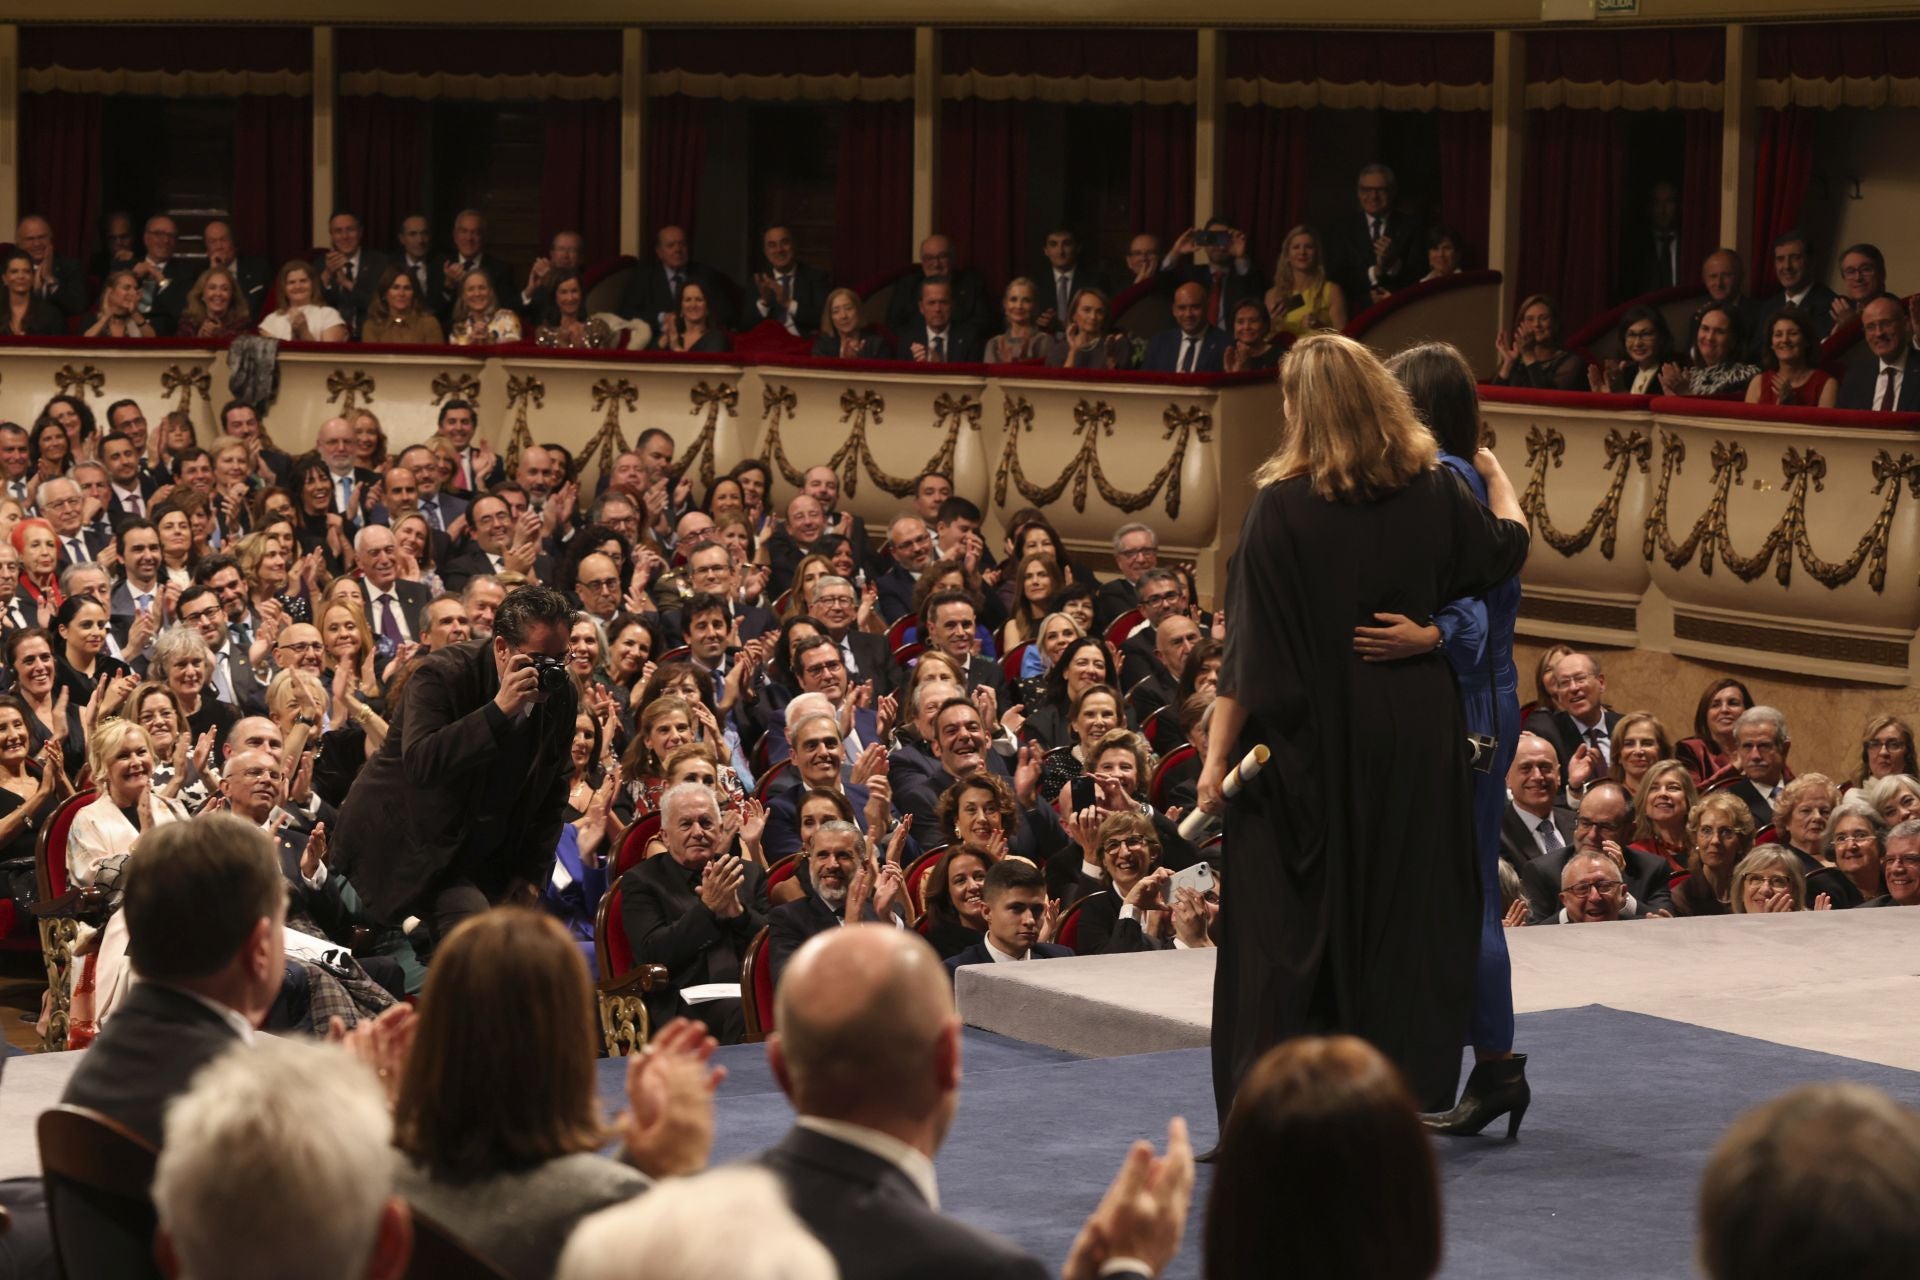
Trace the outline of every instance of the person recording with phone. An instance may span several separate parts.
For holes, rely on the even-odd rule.
[[[375,919],[396,925],[418,916],[439,940],[463,920],[504,902],[531,904],[547,879],[572,776],[571,743],[576,721],[576,689],[564,666],[571,612],[565,597],[550,588],[526,585],[508,594],[495,613],[491,637],[445,646],[422,657],[409,677],[386,739],[356,780],[342,809],[334,845],[336,867],[350,878]]]

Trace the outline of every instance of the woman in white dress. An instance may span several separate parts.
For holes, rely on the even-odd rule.
[[[307,262],[295,259],[284,264],[278,275],[274,293],[278,308],[262,318],[259,327],[260,334],[284,341],[320,342],[343,342],[349,339],[349,329],[339,312],[324,304],[315,275]]]

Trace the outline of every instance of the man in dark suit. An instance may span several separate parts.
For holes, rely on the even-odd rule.
[[[1427,271],[1423,237],[1417,221],[1410,214],[1396,207],[1397,183],[1391,168],[1378,163],[1364,166],[1357,179],[1357,205],[1331,223],[1322,247],[1328,278],[1342,287],[1349,315],[1356,315],[1388,294],[1420,279]]]
[[[198,266],[175,256],[177,229],[173,220],[163,214],[148,219],[143,237],[144,255],[129,267],[142,285],[138,311],[150,320],[159,336],[171,336],[175,334],[193,282],[198,274]]]
[[[1906,306],[1893,294],[1882,294],[1867,303],[1861,312],[1863,335],[1873,360],[1856,362],[1845,372],[1837,407],[1850,409],[1910,412],[1920,411],[1920,377],[1909,376],[1920,371],[1920,363],[1914,356],[1913,331]]]
[[[1621,256],[1621,276],[1615,295],[1622,301],[1680,284],[1688,278],[1679,258],[1679,227],[1678,188],[1672,181],[1659,180],[1650,187],[1643,215],[1627,233]]]
[[[203,240],[206,251],[206,268],[222,268],[232,273],[252,315],[257,320],[262,314],[268,288],[272,281],[272,270],[262,258],[240,256],[230,224],[220,219],[208,222],[203,231]]]
[[[1610,769],[1613,759],[1612,733],[1621,716],[1604,705],[1606,678],[1596,656],[1585,653],[1570,653],[1554,667],[1562,709],[1555,711],[1540,706],[1530,715],[1523,728],[1554,744],[1562,774],[1577,785],[1585,777],[1603,777]],[[1575,767],[1577,757],[1584,768]]]
[[[122,570],[121,579],[114,586],[109,605],[109,623],[116,645],[125,659],[130,662],[141,653],[160,629],[162,592],[160,576],[163,560],[158,534],[153,524],[143,518],[131,517],[117,524],[115,538]],[[133,635],[134,623],[143,612],[150,616],[136,644]]]
[[[1625,885],[1635,901],[1631,915],[1642,917],[1661,912],[1671,913],[1670,867],[1664,858],[1629,847],[1633,822],[1632,804],[1620,784],[1605,780],[1589,787],[1581,803],[1575,825],[1575,844],[1559,852],[1532,860],[1522,871],[1522,886],[1530,907],[1531,923],[1540,923],[1557,916],[1561,908],[1562,873],[1568,861],[1579,853],[1611,859],[1605,845],[1614,845],[1623,856]]]
[[[1186,616],[1189,610],[1183,579],[1174,570],[1157,566],[1141,574],[1135,586],[1135,603],[1144,614],[1144,624],[1121,641],[1119,680],[1122,691],[1130,690],[1140,682],[1154,676],[1172,676],[1166,681],[1169,686],[1177,683],[1177,671],[1170,673],[1163,659],[1158,628],[1162,622],[1176,615]],[[1196,625],[1191,640],[1197,641],[1199,634]]]
[[[413,472],[415,484],[415,506],[436,532],[445,532],[468,510],[469,502],[441,489],[439,465],[432,451],[423,446],[413,445],[399,453],[397,463]]]
[[[962,1027],[936,953],[908,932],[880,925],[852,925],[814,938],[793,957],[776,992],[776,1030],[768,1039],[768,1057],[774,1076],[796,1110],[797,1125],[758,1161],[780,1179],[795,1213],[833,1256],[843,1280],[1042,1280],[1052,1271],[1010,1243],[941,1213],[933,1162],[959,1103]],[[1161,1273],[1177,1249],[1191,1193],[1192,1171],[1184,1125],[1170,1124],[1167,1154],[1150,1168],[1129,1214],[1096,1214],[1097,1232],[1105,1247],[1098,1259],[1078,1248],[1065,1273],[1140,1279]]]
[[[758,605],[739,603],[740,574],[733,563],[731,553],[724,544],[702,537],[684,548],[686,582],[694,591],[724,598],[738,640],[744,643],[777,628],[778,622],[770,611]]]
[[[428,589],[420,583],[400,578],[397,543],[391,527],[370,522],[355,535],[354,544],[357,576],[366,599],[368,624],[373,628],[376,638],[389,653],[403,644],[418,640],[421,631],[420,615],[431,597]]]
[[[1756,359],[1765,356],[1770,344],[1770,327],[1773,316],[1787,307],[1800,308],[1812,319],[1815,339],[1823,340],[1830,335],[1834,323],[1832,311],[1836,296],[1831,289],[1817,281],[1811,260],[1812,248],[1810,237],[1801,229],[1792,229],[1775,238],[1772,247],[1773,274],[1780,287],[1779,292],[1764,300],[1759,310],[1759,321],[1749,353]]]
[[[541,582],[551,581],[553,569],[552,557],[539,550],[537,538],[522,537],[516,529],[511,508],[506,499],[496,493],[484,493],[469,507],[470,538],[465,550],[458,552],[440,568],[444,584],[449,591],[461,591],[474,576],[494,575],[511,570],[528,573]]]
[[[817,500],[803,490],[788,501],[785,525],[767,538],[765,545],[771,570],[767,590],[776,596],[788,590],[801,560],[816,550],[826,528],[824,510]]]
[[[438,315],[450,305],[445,285],[445,275],[431,249],[430,223],[423,214],[411,214],[402,219],[397,229],[396,238],[399,252],[390,260],[414,278],[417,294],[417,306],[423,312]]]
[[[1529,921],[1533,925],[1548,925],[1611,922],[1638,917],[1629,913],[1629,906],[1635,901],[1619,867],[1607,854],[1577,851],[1565,859],[1559,873],[1558,907],[1550,915]]]
[[[264,423],[258,409],[250,403],[240,400],[230,400],[221,407],[218,417],[222,433],[247,443],[255,453],[255,474],[266,484],[287,487],[293,458],[287,453],[267,443]]]
[[[519,311],[529,326],[538,325],[551,304],[555,282],[568,275],[580,277],[585,267],[584,238],[580,232],[568,229],[555,232],[546,255],[535,259],[529,270],[526,284],[512,305]]]
[[[733,328],[734,283],[715,269],[691,259],[689,238],[683,228],[665,225],[656,235],[655,264],[637,267],[628,280],[617,309],[621,317],[644,320],[656,334],[661,333],[666,314],[678,312],[680,290],[686,282],[700,285],[707,297],[710,310],[721,328]]]
[[[797,260],[792,231],[782,224],[766,228],[761,241],[768,270],[753,275],[756,294],[747,321],[771,320],[795,336],[810,337],[819,329],[831,283],[828,272]]]
[[[231,814],[212,814],[195,821],[159,827],[142,837],[140,871],[124,881],[130,962],[141,976],[85,1054],[81,1055],[61,1102],[101,1111],[156,1146],[162,1141],[164,1109],[202,1066],[237,1045],[248,1044],[280,992],[284,973],[283,938],[287,896],[273,843],[262,830]]]
[[[849,687],[870,683],[875,701],[894,691],[899,675],[893,667],[885,636],[861,631],[857,626],[859,599],[854,583],[831,573],[817,580],[806,602],[808,614],[819,620],[845,665]]]
[[[946,235],[934,234],[923,241],[920,251],[920,264],[895,283],[888,306],[887,323],[890,330],[905,343],[904,335],[923,315],[920,305],[922,291],[927,284],[944,283],[949,286],[949,309],[952,323],[961,330],[976,333],[985,329],[996,318],[984,281],[978,272],[970,268],[955,269],[955,253],[951,241]]]
[[[888,530],[889,567],[877,578],[878,608],[889,625],[912,612],[912,598],[920,575],[934,558],[933,540],[926,523],[919,515],[907,514],[896,517]]]
[[[1224,330],[1230,323],[1234,307],[1245,297],[1260,297],[1261,287],[1251,273],[1246,234],[1218,217],[1209,220],[1203,228],[1184,231],[1161,261],[1160,273],[1155,277],[1156,291],[1172,292],[1185,283],[1198,284],[1202,290],[1202,317],[1206,325]],[[1203,250],[1207,260],[1204,264],[1194,264],[1192,255]]]
[[[938,592],[926,601],[927,635],[921,638],[930,648],[942,652],[960,668],[969,693],[982,686],[991,690],[1000,709],[1011,707],[1004,673],[999,663],[978,653],[977,617],[971,599],[962,592]]]
[[[1557,754],[1552,744],[1536,734],[1522,732],[1506,780],[1512,801],[1502,810],[1501,855],[1518,872],[1537,859],[1558,854],[1574,845],[1575,813],[1562,802],[1562,786]]]
[[[1152,665],[1140,679],[1130,679],[1123,668],[1122,680],[1130,703],[1138,720],[1142,722],[1157,709],[1170,708],[1177,713],[1178,686],[1189,655],[1202,637],[1198,625],[1183,613],[1169,613],[1140,636],[1130,638],[1130,642],[1149,636],[1153,637]],[[1137,650],[1125,656],[1133,658]]]
[[[792,664],[798,686],[798,694],[787,704],[786,713],[774,716],[767,730],[769,740],[766,748],[770,763],[790,758],[792,751],[789,741],[788,725],[799,712],[796,707],[802,694],[813,693],[824,697],[836,718],[852,686],[844,660],[836,643],[825,636],[809,636],[795,643]],[[841,734],[845,758],[856,757],[861,750],[880,741],[873,702],[853,707],[850,728]]]
[[[18,222],[14,244],[34,260],[34,295],[56,307],[64,317],[71,318],[85,313],[90,307],[85,270],[77,260],[57,255],[50,223],[39,214],[29,214]]]
[[[846,539],[849,543],[856,567],[865,571],[870,578],[878,576],[880,564],[874,552],[864,520],[856,514],[839,509],[840,480],[834,469],[824,465],[816,465],[807,469],[803,477],[803,489],[821,505],[827,533]]]
[[[947,842],[950,835],[942,829],[937,811],[940,796],[958,780],[984,771],[1013,786],[1022,813],[1018,831],[1009,839],[1010,850],[1038,865],[1067,838],[1052,807],[1038,796],[1037,750],[1030,750],[1017,760],[1017,774],[992,746],[989,732],[974,699],[952,694],[935,710],[927,746],[939,769],[906,781],[904,777],[894,788],[896,809],[913,817],[912,837],[925,850]]]
[[[560,660],[565,655],[571,612],[564,597],[547,587],[523,586],[510,593],[495,612],[491,638],[435,650],[416,664],[385,741],[357,777],[343,805],[334,849],[337,869],[350,877],[372,917],[389,924],[417,914],[431,923],[435,939],[499,901],[530,902],[548,876],[567,794],[577,699],[571,679],[543,677],[535,659]]]
[[[486,251],[487,222],[483,214],[475,209],[465,209],[456,216],[452,230],[454,252],[436,257],[432,271],[442,295],[441,308],[443,323],[460,295],[462,281],[469,272],[478,270],[487,276],[498,306],[510,308],[518,296],[520,275],[515,266]]]
[[[203,580],[188,587],[179,594],[174,616],[181,622],[193,627],[211,652],[213,662],[206,674],[205,688],[211,695],[244,715],[265,715],[267,708],[264,687],[255,675],[247,645],[237,640],[218,590]],[[229,560],[225,568],[228,573],[238,572]]]
[[[1718,248],[1703,261],[1701,278],[1707,301],[1701,306],[1716,305],[1730,309],[1738,324],[1734,359],[1745,353],[1751,353],[1757,361],[1765,350],[1765,339],[1759,334],[1761,305],[1744,293],[1745,267],[1738,252],[1728,248]],[[1698,312],[1692,329],[1698,331]],[[1810,352],[1810,358],[1818,359]]]
[[[75,563],[91,563],[111,542],[111,535],[104,537],[87,525],[85,518],[85,496],[78,483],[64,476],[43,482],[39,491],[39,513],[49,521],[57,538],[59,551],[58,568],[62,570]]]
[[[1143,370],[1158,372],[1204,373],[1223,371],[1225,353],[1232,343],[1225,333],[1207,323],[1205,313],[1207,291],[1201,284],[1189,282],[1175,289],[1172,310],[1174,326],[1156,333],[1148,343],[1142,363]]]
[[[1139,583],[1146,573],[1157,567],[1157,536],[1151,526],[1138,522],[1129,522],[1115,531],[1112,544],[1115,564],[1120,576],[1102,583],[1095,597],[1096,628],[1103,632],[1122,615],[1139,606]]]
[[[1742,713],[1734,727],[1734,753],[1730,763],[1702,785],[1702,792],[1728,791],[1748,806],[1758,830],[1773,823],[1774,801],[1792,775],[1786,763],[1791,744],[1784,715],[1775,708],[1759,704]]]
[[[437,431],[456,451],[456,469],[447,482],[446,491],[469,501],[506,480],[505,463],[484,440],[477,446],[473,442],[478,420],[473,403],[460,399],[451,399],[441,407],[437,420]]]
[[[356,334],[375,299],[379,281],[390,263],[385,254],[364,246],[362,224],[354,213],[341,211],[334,214],[327,223],[331,248],[313,261],[327,303],[337,310]],[[425,311],[428,307],[422,302],[417,304]]]
[[[805,896],[772,909],[768,915],[770,934],[768,959],[776,988],[788,961],[809,938],[845,923],[851,910],[853,922],[885,922],[905,927],[905,875],[897,862],[878,862],[861,830],[853,824],[835,819],[816,828],[805,849]]]
[[[681,996],[684,989],[709,984],[738,984],[741,965],[754,936],[767,923],[765,874],[755,862],[727,852],[727,840],[712,789],[694,782],[670,787],[661,798],[661,834],[667,854],[647,859],[621,877],[623,919],[638,962],[665,964],[671,977],[672,988],[650,994],[646,1000],[656,1026],[681,1015],[696,1017],[723,1043],[738,1043],[745,1032],[739,995],[690,1003]]]
[[[1072,957],[1071,948],[1037,940],[1049,902],[1044,872],[1024,859],[1005,858],[995,864],[988,872],[983,889],[987,910],[986,938],[944,961],[950,975],[966,965],[1007,963],[1038,959]]]
[[[159,486],[159,477],[142,472],[140,454],[128,437],[114,431],[103,438],[100,445],[102,464],[109,479],[110,495],[106,514],[113,527],[127,519],[144,518],[148,513],[151,496]]]
[[[953,285],[946,281],[929,280],[920,288],[917,315],[898,330],[902,350],[914,361],[931,364],[980,362],[984,354],[983,338],[977,328],[963,324],[954,317]]]
[[[1044,242],[1045,265],[1034,274],[1037,314],[1034,322],[1041,328],[1054,332],[1062,331],[1071,321],[1072,298],[1082,289],[1102,287],[1102,277],[1096,269],[1080,261],[1078,241],[1073,229],[1063,226],[1049,231]]]

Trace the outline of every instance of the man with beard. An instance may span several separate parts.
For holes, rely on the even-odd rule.
[[[824,823],[812,834],[806,853],[808,892],[804,897],[775,908],[769,913],[771,976],[776,987],[788,960],[808,938],[844,924],[850,911],[855,921],[890,921],[905,927],[905,880],[897,857],[904,827],[890,844],[886,862],[876,862],[866,839],[855,824],[837,820]]]

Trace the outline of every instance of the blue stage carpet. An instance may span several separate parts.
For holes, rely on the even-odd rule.
[[[1920,1106],[1919,1074],[1595,1006],[1520,1016],[1517,1046],[1528,1053],[1534,1100],[1516,1145],[1489,1137],[1438,1142],[1447,1220],[1446,1278],[1533,1280],[1548,1273],[1566,1280],[1691,1277],[1696,1187],[1709,1153],[1733,1118],[1746,1107],[1805,1082],[1844,1079],[1880,1086],[1907,1105]],[[938,1163],[942,1197],[949,1211],[1019,1242],[1056,1269],[1084,1217],[1097,1202],[1130,1141],[1143,1136],[1161,1141],[1169,1114],[1186,1114],[1198,1150],[1216,1141],[1206,1052],[1197,1050],[1092,1060],[969,1030],[962,1104]],[[718,1108],[715,1162],[749,1157],[779,1138],[792,1115],[767,1069],[763,1046],[737,1046],[720,1051],[730,1073]],[[1203,1166],[1184,1253],[1167,1275],[1178,1280],[1195,1278],[1209,1169]],[[610,1107],[619,1101],[621,1063],[602,1062],[601,1087]]]

